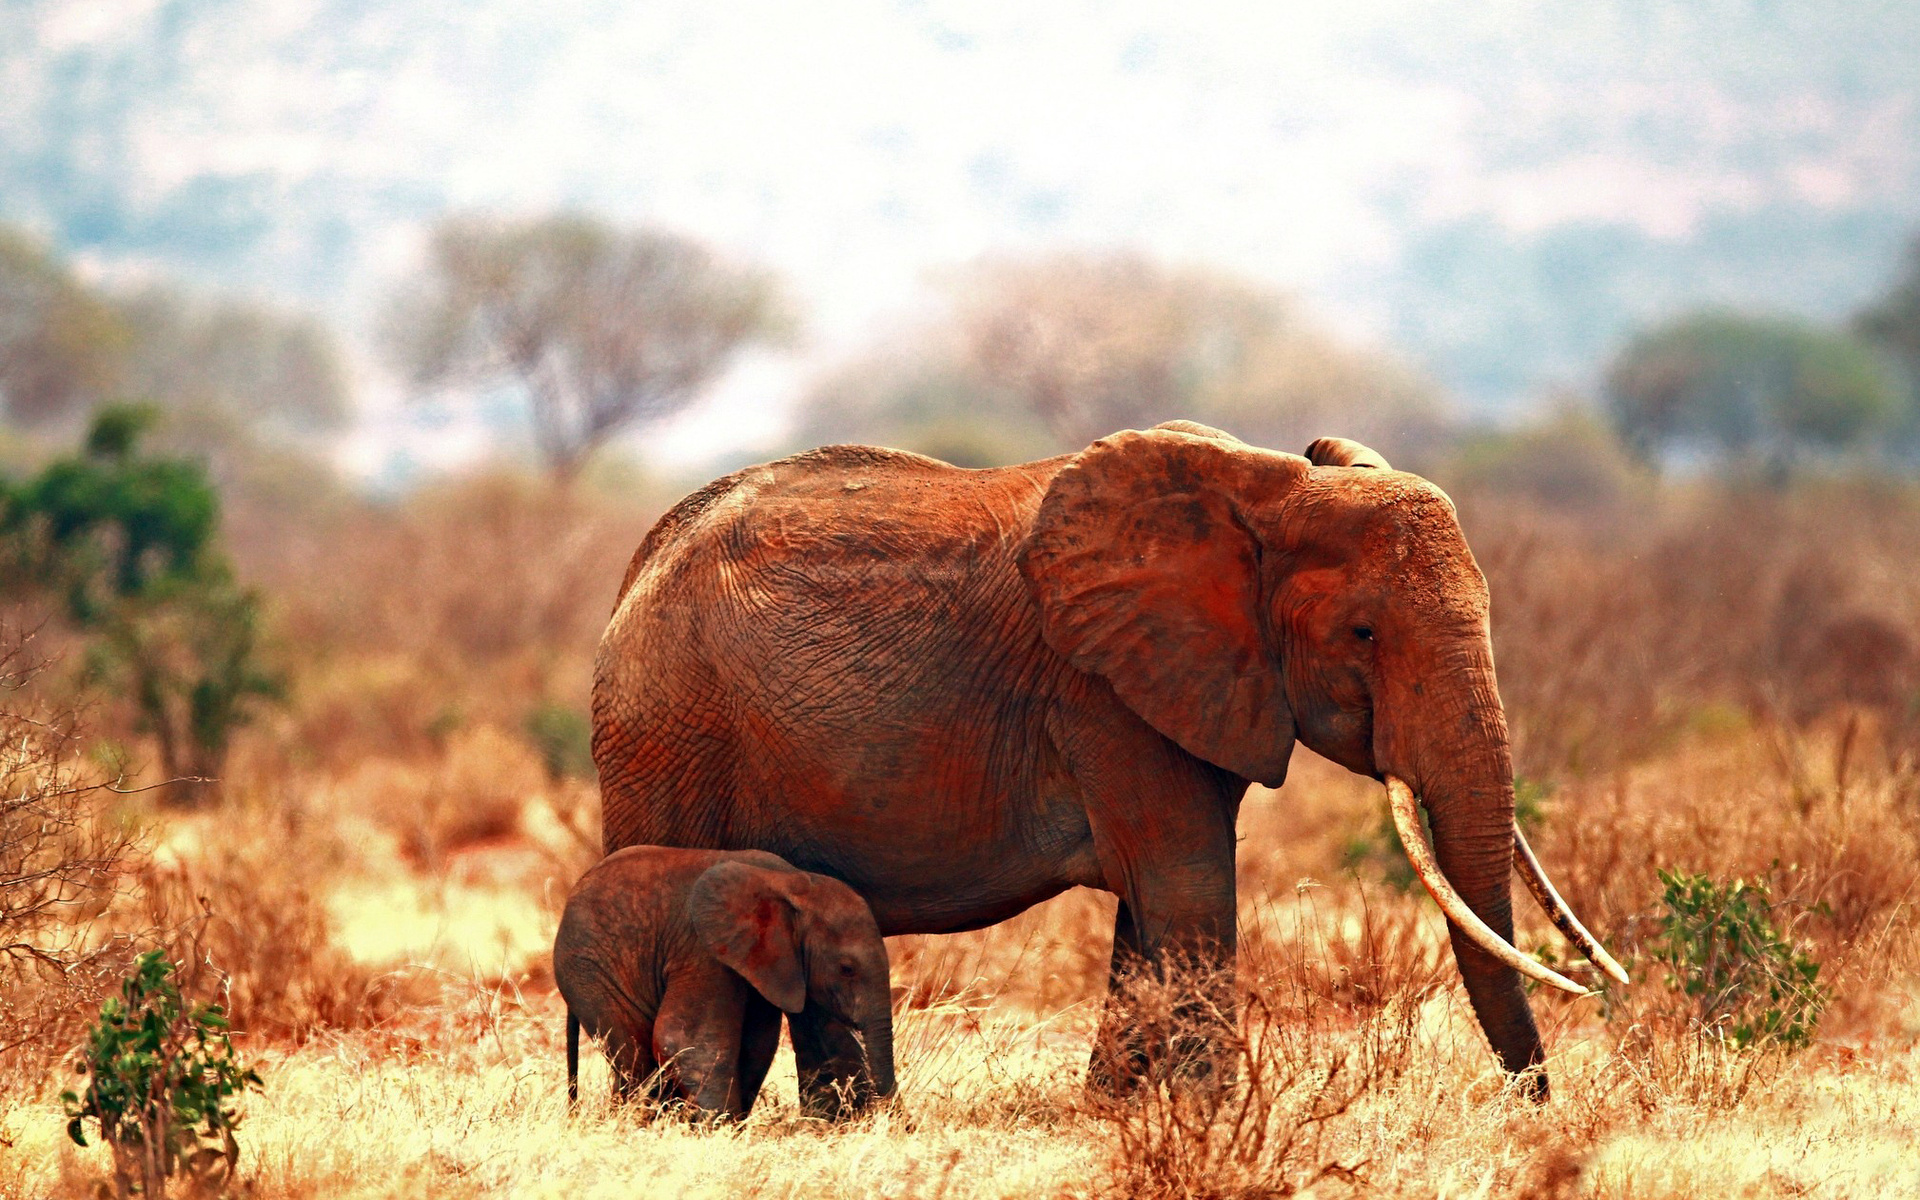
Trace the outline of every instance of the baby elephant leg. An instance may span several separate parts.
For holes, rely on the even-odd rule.
[[[716,963],[713,971],[699,973],[694,979],[669,980],[653,1029],[654,1051],[659,1061],[675,1082],[680,1095],[690,1106],[707,1114],[744,1118],[751,1100],[743,1095],[740,1076],[742,1040],[745,1015],[745,984]]]
[[[740,1065],[740,1104],[743,1114],[751,1111],[778,1049],[783,1013],[754,992],[746,998]]]
[[[604,1040],[604,1049],[612,1071],[615,1099],[622,1104],[635,1100],[641,1087],[656,1076],[657,1066],[653,1050],[653,1036],[651,1027],[634,1028],[622,1025],[611,1029]]]

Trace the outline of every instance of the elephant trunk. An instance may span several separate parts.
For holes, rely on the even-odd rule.
[[[1510,884],[1512,853],[1512,789],[1511,784],[1492,793],[1467,791],[1430,798],[1426,804],[1434,833],[1435,855],[1442,872],[1476,916],[1501,939],[1511,944],[1513,933]],[[1543,1045],[1518,972],[1477,943],[1459,923],[1449,922],[1450,939],[1474,1012],[1496,1055],[1508,1072],[1520,1073],[1543,1062]]]
[[[890,1005],[883,1002],[882,1015],[863,1024],[861,1031],[875,1096],[882,1099],[892,1097],[896,1091],[892,1019]]]
[[[1411,763],[1407,776],[1426,808],[1433,832],[1434,859],[1444,880],[1492,935],[1510,945],[1514,932],[1510,884],[1515,842],[1513,773],[1505,720],[1494,687],[1490,660],[1466,668],[1467,685],[1457,703],[1435,705],[1425,714],[1427,730],[1438,728],[1446,734]],[[1494,1052],[1506,1071],[1518,1074],[1540,1066],[1544,1058],[1542,1042],[1517,969],[1481,944],[1459,919],[1449,919],[1450,940],[1473,1010]],[[1535,1071],[1527,1086],[1540,1099],[1547,1095],[1546,1075]]]

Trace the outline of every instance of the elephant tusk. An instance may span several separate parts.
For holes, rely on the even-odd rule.
[[[1450,921],[1478,945],[1501,962],[1538,981],[1579,996],[1591,995],[1588,989],[1523,954],[1485,924],[1446,879],[1439,866],[1421,825],[1416,798],[1407,784],[1394,775],[1385,776],[1394,823],[1415,873]]]
[[[1629,984],[1629,978],[1625,970],[1581,923],[1566,904],[1546,875],[1516,822],[1514,829],[1514,861],[1520,875],[1535,898],[1556,928],[1592,962],[1620,984]]]

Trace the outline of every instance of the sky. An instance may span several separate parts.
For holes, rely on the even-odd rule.
[[[566,209],[678,229],[780,274],[805,321],[793,350],[748,358],[693,412],[640,442],[648,458],[685,464],[774,445],[806,381],[930,305],[940,274],[985,253],[1119,246],[1235,272],[1289,293],[1342,334],[1404,354],[1476,414],[1514,415],[1554,386],[1590,387],[1604,355],[1634,326],[1709,302],[1838,319],[1888,282],[1902,241],[1920,225],[1920,5],[1910,3],[1582,2],[1136,4],[554,0],[535,6],[492,0],[0,0],[0,218],[30,225],[103,280],[162,275],[318,309],[338,324],[354,352],[364,411],[339,456],[370,480],[456,463],[488,449],[510,409],[409,403],[369,350],[382,300],[418,266],[423,233],[438,215],[472,208],[519,215]]]

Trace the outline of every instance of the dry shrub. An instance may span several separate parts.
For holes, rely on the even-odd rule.
[[[121,936],[104,938],[73,954],[64,970],[10,968],[4,991],[0,990],[0,1076],[0,1090],[29,1093],[45,1085],[48,1072],[83,1039],[86,1026],[97,1017],[102,1001],[115,994],[143,945],[139,939]]]
[[[1422,894],[1414,897],[1350,880],[1342,882],[1343,896],[1328,896],[1329,889],[1303,886],[1290,904],[1261,904],[1257,920],[1242,919],[1240,962],[1246,986],[1270,1005],[1301,1021],[1328,1021],[1347,1025],[1374,1015],[1390,1004],[1422,1001],[1455,984],[1454,966],[1445,930]]]
[[[339,805],[393,832],[406,856],[431,871],[442,868],[447,854],[461,848],[518,834],[528,801],[554,790],[537,753],[525,741],[488,724],[458,729],[447,735],[440,752],[425,761],[376,758],[363,761],[333,788]],[[569,814],[579,806],[569,801],[564,807]]]
[[[646,512],[620,509],[581,492],[560,489],[534,479],[494,473],[465,479],[417,493],[397,509],[363,508],[331,532],[321,557],[280,583],[286,618],[295,635],[355,651],[397,652],[439,668],[488,664],[536,651],[567,653],[584,662],[603,629],[628,560],[651,522]]]
[[[520,730],[543,705],[585,710],[593,656],[628,561],[650,524],[651,497],[623,504],[584,488],[558,489],[547,483],[502,472],[455,480],[415,493],[392,507],[362,501],[340,506],[285,534],[288,546],[234,545],[241,573],[267,590],[294,684],[283,735],[303,762],[343,775],[369,759],[415,761],[440,756],[449,733],[468,725]]]
[[[1548,514],[1482,498],[1463,518],[1490,581],[1502,685],[1521,773],[1551,788],[1535,847],[1574,909],[1626,960],[1637,979],[1615,1008],[1660,1031],[1651,1052],[1681,1056],[1634,1069],[1725,1093],[1718,1049],[1690,1047],[1684,1020],[1661,1022],[1661,987],[1632,961],[1658,910],[1660,868],[1771,881],[1775,899],[1834,995],[1823,1026],[1829,1035],[1877,1036],[1904,1021],[1899,984],[1920,962],[1912,905],[1920,898],[1920,799],[1920,573],[1920,490],[1904,485],[1853,482],[1812,485],[1785,492],[1673,488],[1612,512]],[[1556,945],[1521,905],[1526,931]]]
[[[1846,717],[1802,730],[1768,717],[1749,730],[1693,735],[1658,762],[1560,788],[1534,841],[1563,895],[1629,968],[1632,984],[1608,987],[1603,1009],[1610,1052],[1595,1084],[1612,1096],[1611,1123],[1675,1109],[1720,1112],[1760,1103],[1835,1039],[1873,1043],[1908,1032],[1911,1018],[1904,984],[1920,966],[1920,924],[1913,919],[1920,884],[1920,776],[1896,761],[1859,753],[1865,720]],[[1664,913],[1659,869],[1704,873],[1723,884],[1737,877],[1765,881],[1771,893],[1771,921],[1788,941],[1821,965],[1817,983],[1830,997],[1812,1049],[1795,1052],[1763,1039],[1742,1049],[1679,988],[1679,974],[1649,953]],[[1526,903],[1516,909],[1542,944],[1555,944]],[[1592,1021],[1591,1002],[1571,1001]]]
[[[317,661],[303,669],[294,693],[288,738],[310,761],[340,773],[370,759],[421,759],[439,753],[449,727],[459,719],[461,689],[455,682],[432,675],[421,662],[390,651]]]
[[[38,686],[45,664],[32,655],[31,636],[0,623],[0,1055],[11,1070],[28,1070],[44,1064],[77,1033],[86,1010],[112,991],[132,952],[127,943],[107,936],[99,920],[121,894],[126,873],[137,865],[143,848],[139,825],[116,811],[116,797],[101,774],[81,758],[78,714],[41,693]]]
[[[1610,1062],[1620,1074],[1627,1102],[1648,1115],[1677,1107],[1715,1114],[1736,1109],[1752,1095],[1763,1094],[1790,1064],[1790,1052],[1776,1045],[1736,1046],[1713,1029],[1693,1021],[1668,995],[1649,989],[1620,1004],[1614,1024],[1620,1029]]]
[[[1242,1198],[1288,1196],[1329,1177],[1358,1182],[1367,1163],[1340,1161],[1329,1144],[1336,1124],[1359,1120],[1356,1105],[1404,1075],[1412,1058],[1418,1006],[1407,998],[1383,1005],[1353,1026],[1302,1018],[1297,996],[1289,989],[1254,988],[1229,1013],[1213,998],[1235,994],[1231,980],[1190,964],[1176,964],[1130,977],[1113,1001],[1126,1006],[1131,1024],[1167,1050],[1144,1081],[1124,1097],[1088,1096],[1082,1110],[1112,1135],[1113,1157],[1096,1194],[1127,1197]]]
[[[1848,725],[1805,737],[1775,726],[1758,736],[1697,740],[1659,764],[1597,783],[1562,788],[1536,841],[1547,868],[1573,907],[1625,958],[1637,953],[1657,910],[1660,868],[1771,880],[1776,906],[1796,917],[1795,928],[1824,966],[1822,981],[1833,986],[1837,998],[1829,1020],[1870,1023],[1876,1002],[1920,957],[1913,912],[1920,895],[1920,776],[1905,768],[1847,762]]]
[[[1801,725],[1852,707],[1872,710],[1889,752],[1911,751],[1920,733],[1920,578],[1910,568],[1920,557],[1920,490],[1875,484],[1838,484],[1784,493],[1670,489],[1632,506],[1582,514],[1551,513],[1486,497],[1469,504],[1462,520],[1489,582],[1502,692],[1515,737],[1516,763],[1525,777],[1557,779],[1609,770],[1669,749],[1687,731],[1772,714]]]
[[[548,780],[539,756],[524,741],[489,725],[458,731],[448,738],[446,751],[433,776],[411,845],[424,861],[432,863],[449,850],[510,835],[518,829],[521,813],[529,797],[545,791]]]
[[[323,899],[326,883],[339,868],[339,855],[327,845],[324,834],[293,812],[243,812],[235,809],[204,829],[200,845],[184,847],[142,869],[139,879],[147,925],[180,969],[182,989],[219,998],[238,1032],[300,1041],[325,1028],[359,1028],[387,1021],[413,995],[405,978],[371,971],[334,943],[332,924]]]

